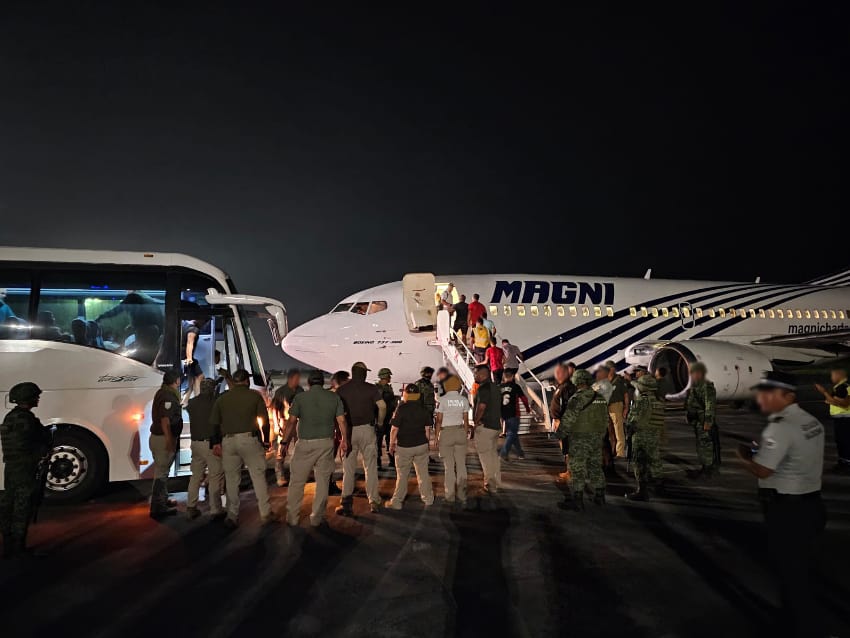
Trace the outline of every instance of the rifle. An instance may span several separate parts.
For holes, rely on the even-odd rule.
[[[37,523],[39,510],[43,500],[47,482],[50,466],[50,459],[52,455],[52,449],[40,459],[37,468],[35,478],[35,484],[32,495],[32,515],[31,519],[32,523]]]

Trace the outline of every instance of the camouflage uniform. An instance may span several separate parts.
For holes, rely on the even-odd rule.
[[[664,402],[657,397],[657,380],[648,375],[644,375],[635,384],[640,393],[629,413],[627,428],[632,435],[632,456],[634,463],[634,475],[639,484],[645,484],[651,477],[657,479],[661,477],[663,466],[661,455],[661,439],[664,428]]]
[[[569,400],[560,420],[558,434],[560,438],[570,435],[570,484],[576,506],[581,508],[582,494],[586,481],[595,489],[597,502],[604,502],[605,478],[603,471],[602,446],[602,438],[608,427],[608,402],[588,386],[591,380],[587,371],[579,370],[573,377],[572,381],[577,386],[583,386]]]
[[[4,541],[4,549],[7,555],[12,555],[25,549],[27,532],[32,513],[32,502],[36,484],[36,472],[40,459],[49,451],[51,443],[50,430],[42,425],[40,421],[28,408],[18,406],[9,412],[0,426],[0,440],[2,444],[5,467],[4,475],[5,489],[0,500],[0,524]]]
[[[693,427],[695,435],[697,456],[703,468],[709,469],[719,465],[719,447],[717,443],[717,427],[715,419],[716,403],[716,392],[714,384],[710,381],[704,380],[692,385],[688,392],[685,405],[688,423]],[[704,423],[709,423],[713,426],[710,431],[704,431]]]
[[[428,379],[423,377],[419,380],[416,383],[420,393],[420,401],[430,416],[433,424],[433,417],[436,407],[436,397],[433,383]]]

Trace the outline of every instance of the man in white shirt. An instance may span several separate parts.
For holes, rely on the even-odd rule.
[[[505,372],[512,371],[514,374],[518,372],[520,364],[522,360],[522,354],[520,348],[510,343],[508,339],[504,338],[501,343],[501,347],[505,354],[504,365]]]

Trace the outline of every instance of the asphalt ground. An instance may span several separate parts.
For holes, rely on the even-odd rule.
[[[757,438],[764,420],[750,412],[724,409],[720,415],[724,463],[720,476],[709,481],[690,479],[695,460],[693,437],[680,412],[668,412],[665,472],[671,488],[648,504],[629,503],[622,496],[632,482],[622,463],[608,483],[608,504],[579,513],[561,511],[565,488],[555,480],[563,465],[556,445],[540,432],[522,437],[527,459],[503,464],[504,491],[495,496],[480,495],[480,466],[471,444],[468,459],[471,495],[468,510],[455,509],[442,502],[442,470],[431,466],[438,499],[429,509],[418,500],[413,476],[404,510],[370,514],[362,490],[355,500],[355,519],[333,515],[338,498],[330,498],[327,527],[313,530],[306,519],[314,486],[308,485],[302,527],[260,526],[252,491],[244,490],[239,528],[232,532],[205,516],[192,522],[184,516],[186,480],[173,480],[171,488],[181,505],[181,515],[158,523],[147,517],[147,482],[115,484],[94,501],[74,506],[47,505],[31,533],[31,544],[47,554],[40,558],[0,562],[0,614],[3,636],[210,636],[536,636],[769,636],[776,620],[778,599],[767,558],[754,478],[744,472],[733,456],[736,443]],[[830,520],[821,543],[817,591],[825,622],[833,635],[850,635],[850,477],[827,472],[823,487]],[[282,512],[288,490],[272,486],[272,507]],[[394,473],[383,472],[380,491],[388,498],[394,486]],[[825,468],[836,463],[829,427]]]

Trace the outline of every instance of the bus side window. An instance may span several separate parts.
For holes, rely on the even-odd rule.
[[[0,340],[13,339],[25,339],[30,337],[29,314],[29,306],[31,294],[31,277],[29,272],[21,270],[2,269],[0,273]]]
[[[147,364],[152,364],[157,358],[162,343],[165,315],[165,273],[131,272],[80,269],[76,270],[50,271],[42,274],[39,301],[32,333],[33,338],[71,343],[117,353]]]

